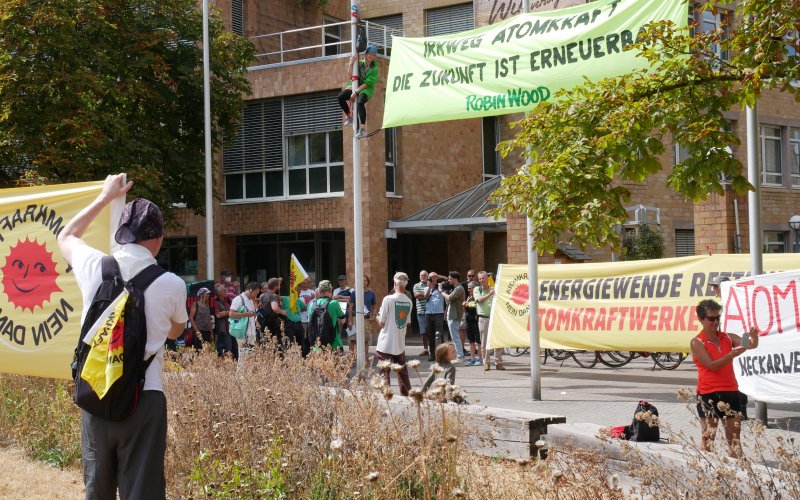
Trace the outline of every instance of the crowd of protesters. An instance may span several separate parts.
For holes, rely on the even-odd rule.
[[[241,290],[238,282],[232,279],[231,271],[224,270],[212,290],[205,287],[198,290],[189,310],[189,328],[185,337],[186,344],[200,350],[204,343],[212,343],[220,357],[230,356],[237,360],[241,351],[249,351],[271,339],[279,346],[298,344],[304,356],[314,348],[309,341],[309,321],[314,307],[327,304],[336,334],[329,347],[343,352],[346,348],[354,355],[357,350],[355,291],[344,274],[338,276],[336,286],[328,280],[322,280],[315,286],[311,277],[299,282],[293,304],[291,295],[281,295],[282,277],[273,277],[262,283],[250,282]],[[489,275],[484,271],[469,270],[463,282],[459,271],[450,271],[446,276],[424,270],[419,273],[420,281],[402,293],[415,303],[417,322],[423,343],[422,357],[435,361],[436,346],[452,341],[458,361],[468,366],[484,366],[485,371],[490,369],[490,358],[481,346],[486,344],[486,334],[494,291],[488,281]],[[370,277],[365,275],[363,283],[364,351],[376,342],[380,330],[377,295],[370,287]],[[228,319],[249,318],[246,336],[239,341],[230,335]],[[495,368],[503,371],[502,349],[495,351]],[[394,286],[387,295],[396,293]]]

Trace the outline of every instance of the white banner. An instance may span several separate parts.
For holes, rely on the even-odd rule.
[[[735,374],[741,391],[756,400],[771,403],[791,403],[800,402],[800,332],[797,327],[800,322],[800,270],[761,275],[722,283],[721,289],[725,315],[721,330],[740,335],[754,325],[759,331],[760,338],[758,348],[747,351],[733,360]]]

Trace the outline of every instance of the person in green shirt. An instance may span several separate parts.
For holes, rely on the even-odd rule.
[[[359,127],[356,137],[360,138],[366,136],[366,131],[365,126],[367,118],[366,111],[366,102],[373,97],[375,84],[379,81],[379,67],[376,60],[377,54],[377,47],[374,45],[369,45],[365,53],[365,58],[359,61],[358,74],[359,75],[358,86],[354,92],[351,87],[345,88],[338,96],[338,100],[345,116],[345,121],[344,125],[348,126],[352,124],[352,106],[356,103]],[[356,60],[355,55],[350,58],[348,66],[348,77],[352,77],[353,70],[353,66]]]
[[[484,370],[488,371],[490,367],[489,355],[487,345],[489,318],[495,291],[493,287],[489,286],[488,275],[485,271],[478,272],[478,279],[480,286],[473,290],[473,295],[475,299],[478,318],[478,323],[481,340],[481,347],[483,355]],[[505,370],[502,357],[502,348],[494,348],[495,364],[497,370]]]
[[[336,333],[331,346],[334,350],[343,350],[343,344],[341,334],[346,321],[345,314],[342,307],[338,301],[332,299],[333,286],[329,280],[322,280],[318,286],[318,298],[311,301],[308,307],[309,318],[311,318],[314,309],[319,306],[323,306],[328,299],[328,311],[334,326]]]

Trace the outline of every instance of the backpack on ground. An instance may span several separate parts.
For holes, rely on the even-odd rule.
[[[627,429],[625,433],[626,438],[632,441],[641,442],[658,442],[660,439],[660,433],[658,417],[658,411],[655,406],[646,401],[640,400],[637,406],[632,423]]]
[[[336,331],[328,307],[332,299],[330,298],[324,298],[324,305],[318,302],[311,314],[309,320],[309,328],[308,333],[310,346],[314,346],[318,339],[321,346],[330,346],[335,338]]]
[[[166,272],[156,263],[146,268],[126,283],[122,278],[118,262],[113,256],[104,256],[102,260],[102,281],[87,311],[72,363],[72,375],[75,382],[74,402],[81,408],[98,417],[114,421],[123,420],[134,413],[144,386],[145,372],[155,357],[144,360],[147,330],[144,306],[144,292],[154,280]]]

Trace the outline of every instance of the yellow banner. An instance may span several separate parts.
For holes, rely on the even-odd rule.
[[[57,237],[68,222],[100,193],[103,182],[72,184],[0,190],[0,372],[62,378],[70,378],[70,365],[81,327],[82,297],[69,267],[57,248]],[[109,252],[110,243],[111,209],[107,207],[86,231],[83,240],[103,252]]]
[[[726,254],[640,261],[566,265],[539,265],[539,329],[542,348],[566,348],[596,350],[625,350],[655,352],[687,352],[691,338],[702,328],[696,318],[695,307],[699,301],[714,296],[708,285],[709,280],[719,275],[736,279],[750,275],[750,254]],[[526,347],[530,345],[527,265],[504,265],[499,266],[495,296],[490,317],[488,347]],[[800,268],[800,254],[768,254],[763,256],[764,272],[774,272]]]

